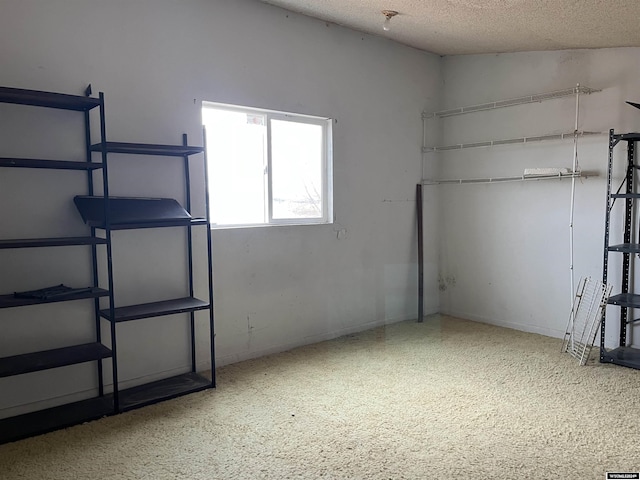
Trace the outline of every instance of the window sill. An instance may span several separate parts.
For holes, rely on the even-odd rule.
[[[260,224],[227,225],[220,225],[214,224],[210,225],[210,229],[213,230],[248,229],[259,228],[280,227],[295,226],[295,227],[304,226],[313,226],[330,225],[334,223],[330,221],[319,221],[317,222],[296,222],[282,223]]]

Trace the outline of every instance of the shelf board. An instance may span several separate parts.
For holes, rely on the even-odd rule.
[[[65,246],[86,245],[90,245],[107,244],[106,239],[88,236],[86,237],[68,237],[46,238],[24,239],[14,239],[0,240],[0,249],[24,248],[43,247]]]
[[[57,297],[45,300],[40,299],[20,298],[15,298],[13,294],[4,295],[0,295],[0,308],[7,308],[34,305],[70,301],[108,296],[109,295],[109,291],[99,288],[92,288],[91,291],[84,292],[66,296]]]
[[[639,199],[640,197],[640,193],[625,193],[621,194],[611,194],[611,198],[615,198],[634,199]]]
[[[109,197],[109,216],[110,222],[109,227],[114,230],[144,228],[183,226],[193,225],[194,220],[191,216],[175,199],[167,198]],[[105,198],[93,196],[75,196],[74,202],[85,223],[93,227],[105,228]]]
[[[629,244],[625,244],[613,245],[609,246],[608,249],[610,251],[626,253],[640,253],[640,244],[635,244],[627,243]]]
[[[36,106],[78,111],[88,111],[100,105],[100,100],[96,98],[48,92],[7,87],[0,87],[0,103],[7,103]]]
[[[191,225],[194,226],[199,226],[208,225],[209,223],[207,219],[205,218],[193,218],[191,221]]]
[[[619,365],[637,369],[640,369],[640,350],[630,347],[619,347],[603,354],[605,363],[613,363]]]
[[[112,320],[108,309],[100,310],[100,314],[103,318],[117,322],[121,322],[154,317],[204,310],[210,307],[210,303],[191,297],[187,297],[177,299],[120,307],[115,309],[115,315]]]
[[[193,393],[207,389],[213,388],[212,381],[196,373],[187,373],[181,375],[120,391],[120,407],[122,411],[126,411],[178,397],[186,394]]]
[[[640,294],[625,293],[621,293],[610,297],[609,298],[607,303],[623,307],[640,308]]]
[[[106,149],[108,153],[130,154],[141,155],[171,156],[180,157],[202,153],[205,147],[174,145],[149,144],[118,142],[106,142]],[[91,146],[91,150],[95,152],[102,152],[102,144],[95,144]]]
[[[179,227],[190,226],[206,225],[207,223],[206,219],[197,218],[199,219],[172,219],[156,221],[148,221],[136,223],[125,223],[121,224],[117,223],[112,223],[110,227],[113,230],[139,229],[152,228]],[[104,229],[104,226],[96,225],[97,228]]]
[[[0,444],[16,441],[36,435],[46,433],[104,417],[113,414],[113,408],[112,397],[98,397],[59,406],[0,420]]]
[[[613,139],[618,141],[622,140],[627,141],[639,141],[640,139],[640,133],[632,132],[633,133],[615,134],[613,135]]]
[[[16,158],[10,158],[2,157],[0,160],[0,167],[34,168],[45,169],[74,170],[94,170],[102,168],[102,163],[94,162],[63,161],[55,160],[38,159]]]
[[[0,378],[66,366],[98,360],[111,357],[111,350],[100,343],[90,343],[49,350],[0,358]]]
[[[37,435],[68,427],[114,414],[113,407],[113,396],[109,394],[104,396],[64,405],[0,420],[0,444],[11,442]],[[120,391],[120,404],[123,412],[184,395],[212,388],[212,381],[195,373],[188,373],[174,377]]]

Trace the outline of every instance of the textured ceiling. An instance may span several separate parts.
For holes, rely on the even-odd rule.
[[[433,53],[444,55],[609,47],[640,46],[640,0],[268,0],[260,1],[364,32],[384,36],[400,43]],[[400,13],[391,20],[391,31],[385,32],[382,28],[384,17],[381,10],[395,10]]]

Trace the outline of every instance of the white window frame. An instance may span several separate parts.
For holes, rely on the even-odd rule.
[[[257,227],[279,225],[288,225],[329,224],[333,223],[333,165],[332,132],[333,119],[329,118],[242,106],[203,101],[202,106],[203,110],[208,107],[223,110],[252,114],[264,115],[266,124],[266,144],[267,164],[265,174],[266,191],[265,206],[267,210],[264,223],[239,224],[210,224],[211,229]],[[273,218],[272,158],[271,131],[271,120],[279,120],[320,126],[322,130],[322,147],[321,158],[322,180],[321,194],[322,206],[322,215],[318,217],[298,218]]]

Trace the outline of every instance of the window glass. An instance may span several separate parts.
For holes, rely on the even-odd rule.
[[[322,194],[323,148],[323,128],[319,125],[279,120],[271,120],[271,138],[273,209],[273,218],[281,219],[292,218],[319,218],[323,217]]]
[[[203,121],[207,137],[207,156],[209,172],[209,188],[212,226],[244,226],[289,223],[328,223],[331,217],[330,206],[331,184],[330,133],[331,123],[330,119],[203,102]]]

